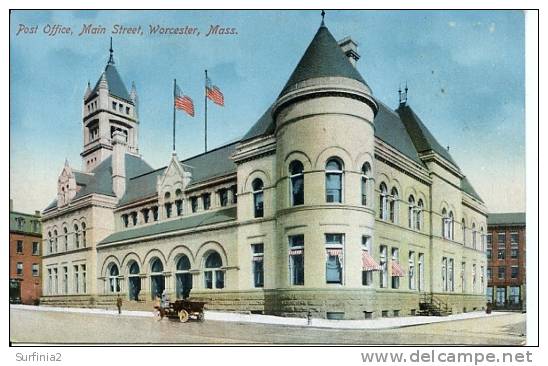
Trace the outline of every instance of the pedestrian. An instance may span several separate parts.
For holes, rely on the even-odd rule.
[[[310,310],[308,310],[307,315],[307,323],[308,325],[312,325],[312,314]]]
[[[121,314],[122,303],[123,303],[122,299],[119,294],[117,297],[116,304],[116,305],[118,309],[118,314]]]

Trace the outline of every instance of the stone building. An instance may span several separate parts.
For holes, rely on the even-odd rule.
[[[35,304],[40,298],[42,290],[41,273],[41,234],[42,231],[39,210],[32,214],[21,213],[13,210],[13,202],[10,198],[10,214],[9,255],[10,291],[10,303]]]
[[[395,111],[376,98],[356,67],[359,56],[356,43],[349,36],[338,43],[323,22],[280,94],[241,140],[181,161],[174,152],[166,167],[153,170],[138,153],[139,117],[136,87],[128,93],[111,57],[93,90],[89,84],[83,100],[83,170],[76,170],[67,163],[58,180],[58,197],[44,211],[44,303],[82,306],[111,304],[119,292],[127,299],[129,307],[148,308],[153,297],[166,289],[172,298],[187,297],[208,300],[208,308],[296,316],[303,316],[310,310],[314,316],[353,319],[416,314],[424,303],[442,304],[454,313],[485,307],[486,273],[485,236],[487,208],[447,150],[440,145],[406,101],[407,90],[400,93],[400,103]]]
[[[488,277],[487,299],[497,308],[512,309],[525,309],[526,267],[526,216],[524,212],[516,213],[497,213],[489,214],[488,221],[487,243]]]

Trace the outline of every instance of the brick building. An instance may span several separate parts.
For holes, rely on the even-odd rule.
[[[25,304],[33,304],[41,295],[41,253],[40,249],[41,245],[41,225],[39,211],[34,214],[26,214],[13,211],[13,203],[10,199],[10,236],[9,240],[10,276],[10,302],[21,302]]]
[[[488,218],[487,251],[488,263],[488,282],[487,295],[488,299],[496,308],[525,309],[526,259],[525,255],[526,249],[526,217],[525,212],[520,213],[508,213],[490,214]]]

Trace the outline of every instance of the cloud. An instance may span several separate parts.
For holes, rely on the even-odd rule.
[[[449,21],[448,23],[449,27],[453,27],[452,28],[456,27],[457,23],[454,21]]]

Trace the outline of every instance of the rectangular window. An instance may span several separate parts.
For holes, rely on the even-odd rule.
[[[372,257],[372,253],[371,236],[362,236],[362,256],[367,255],[370,260]],[[373,285],[373,270],[368,270],[364,267],[366,263],[362,263],[362,285],[369,286]],[[364,261],[363,257],[361,261]]]
[[[226,207],[228,204],[228,190],[226,189],[222,189],[218,191],[219,197],[219,199],[221,207]]]
[[[418,289],[419,291],[423,291],[424,289],[424,277],[425,279],[424,272],[424,265],[425,267],[424,259],[424,255],[423,253],[419,253],[419,260],[418,267],[419,265],[418,274],[419,278],[418,279]]]
[[[489,249],[492,245],[492,233],[488,233],[487,236],[486,241],[487,239],[487,246]]]
[[[191,197],[191,209],[193,213],[197,212],[198,206],[198,198],[196,197]]]
[[[517,279],[519,274],[519,267],[517,266],[512,266],[511,269],[511,278],[513,279]]]
[[[63,292],[64,294],[68,294],[68,267],[63,267]]]
[[[326,262],[326,283],[331,284],[342,284],[343,274],[343,258],[344,236],[343,234],[325,234]]]
[[[112,108],[115,112],[116,110],[117,103],[113,101],[112,104]]]
[[[205,210],[209,210],[211,205],[211,197],[210,193],[206,193],[202,195],[203,209]]]
[[[81,265],[81,269],[82,283],[82,293],[86,293],[87,291],[86,273],[86,265]]]
[[[392,274],[391,278],[392,284],[392,288],[394,289],[398,289],[400,284],[400,276],[393,273]],[[399,249],[397,248],[392,248],[392,261],[396,263],[397,265],[399,262]],[[393,271],[394,267],[392,267]]]
[[[497,258],[500,260],[504,260],[506,256],[505,255],[505,249],[503,248],[499,248],[498,251]]]
[[[18,276],[22,276],[23,274],[23,263],[21,262],[17,262],[16,267],[16,273]]]
[[[19,240],[17,240],[16,245],[16,252],[20,254],[24,253],[23,252],[23,241]]]
[[[74,289],[74,293],[78,294],[79,292],[79,266],[74,264],[73,269],[74,282],[73,285]]]
[[[213,272],[211,271],[205,271],[204,274],[205,288],[210,289],[214,288],[213,287]]]
[[[48,276],[47,278],[47,282],[46,293],[48,294],[52,294],[52,271],[51,269],[47,269]]]
[[[177,200],[175,201],[177,216],[182,216],[183,214],[183,200]]]
[[[289,263],[290,285],[304,285],[304,235],[294,235],[288,237],[289,243]]]
[[[492,257],[492,249],[487,249],[486,254],[487,255],[487,259],[491,259]]]
[[[472,269],[472,291],[475,292],[476,290],[477,273],[476,272],[476,264],[473,264]]]
[[[493,268],[489,267],[487,269],[487,275],[488,281],[492,281],[492,269]]]
[[[379,259],[380,259],[379,263],[381,268],[380,275],[380,282],[379,286],[382,288],[386,288],[387,286],[388,277],[387,262],[387,246],[381,244],[380,249],[380,254]]]
[[[498,279],[502,280],[505,279],[505,267],[498,267]]]
[[[447,291],[448,289],[447,269],[447,259],[448,258],[444,257],[442,259],[442,266],[441,270],[443,291]]]
[[[32,276],[34,277],[38,277],[39,275],[39,264],[34,263],[33,265],[32,263]]]
[[[409,251],[409,255],[408,259],[409,263],[408,277],[409,281],[409,289],[414,291],[416,287],[415,282],[415,252],[413,251]]]
[[[342,174],[338,173],[326,173],[326,202],[331,203],[342,203]]]
[[[518,233],[516,232],[512,232],[511,234],[510,232],[510,237],[512,247],[513,246],[517,246],[518,244]]]
[[[506,288],[504,287],[497,287],[496,294],[496,302],[498,305],[502,305],[505,304],[506,300]]]
[[[450,258],[448,264],[448,287],[449,291],[453,292],[454,290],[454,259]]]
[[[172,203],[170,202],[164,204],[165,210],[166,218],[170,218],[172,214]]]
[[[520,302],[520,287],[518,286],[510,286],[509,289],[509,302],[512,304],[519,304]]]
[[[152,207],[153,219],[154,221],[158,221],[158,206],[154,206]]]
[[[252,256],[252,270],[254,287],[259,288],[264,286],[264,246],[261,242],[261,244],[251,244]]]
[[[142,215],[144,223],[148,223],[149,221],[149,216],[150,210],[147,208],[142,210]]]
[[[126,106],[126,114],[129,115],[130,113],[130,108]]]
[[[32,245],[32,254],[35,255],[40,255],[40,247],[41,243],[39,242],[33,242]]]
[[[511,251],[511,258],[513,259],[517,259],[519,256],[519,250],[516,248],[512,248]]]
[[[500,232],[497,234],[499,247],[501,245],[503,245],[504,247],[506,240],[506,234],[504,232]]]

